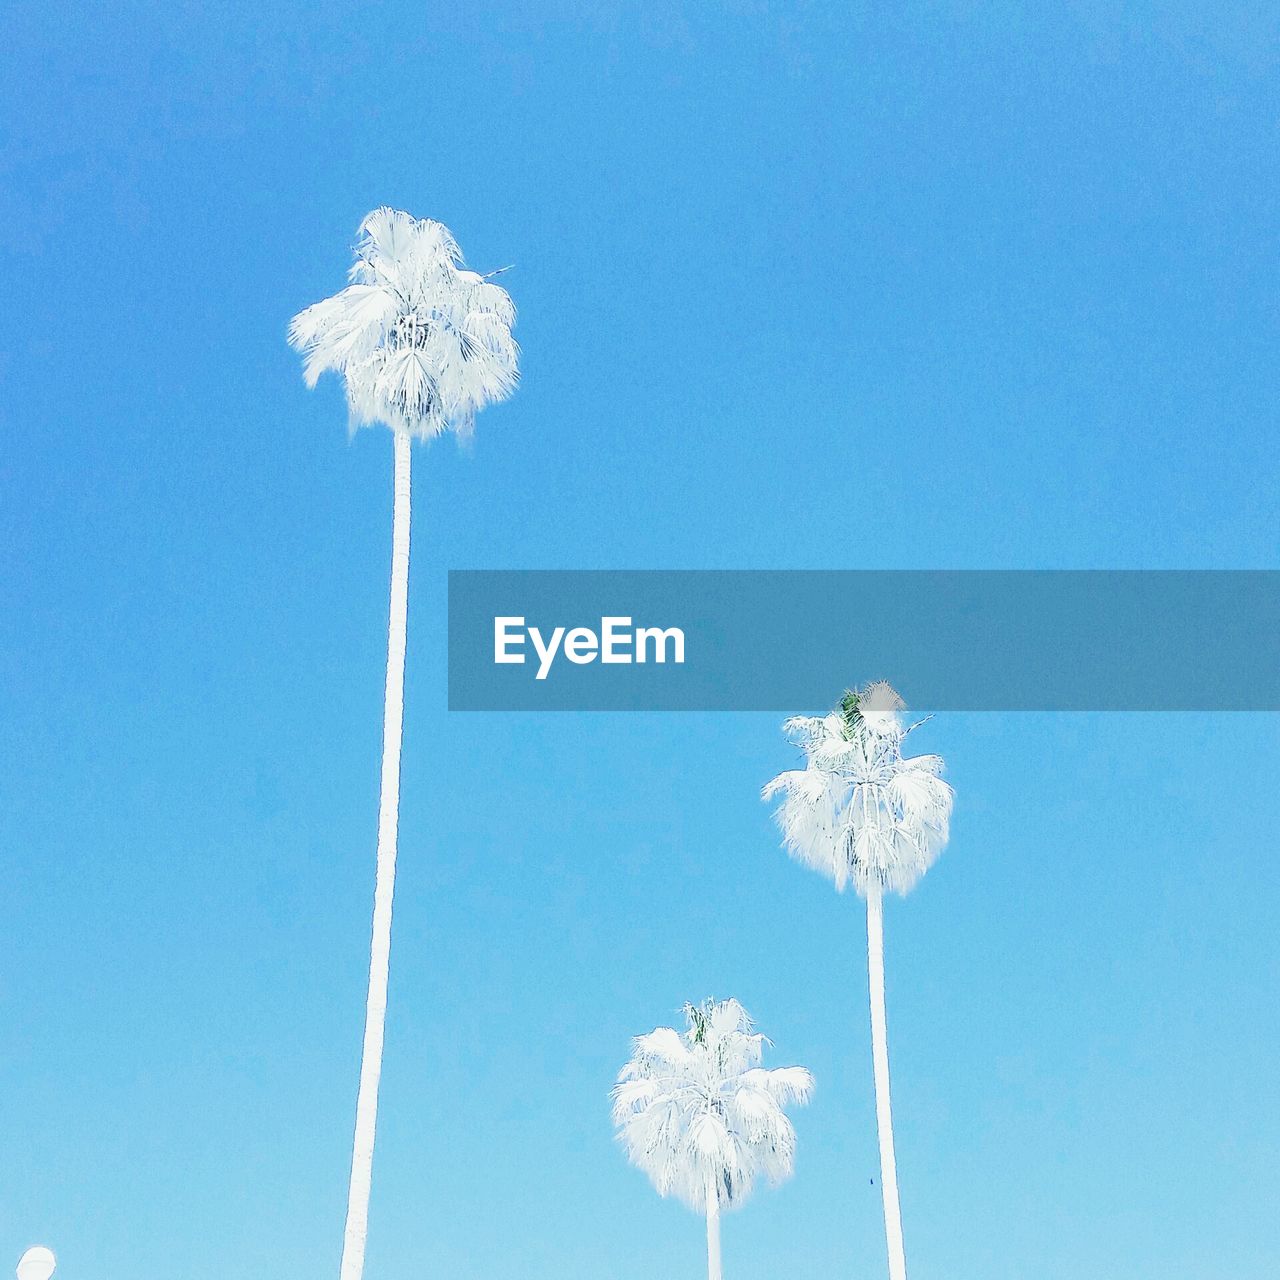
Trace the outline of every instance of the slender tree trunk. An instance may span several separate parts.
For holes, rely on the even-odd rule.
[[[868,966],[874,1077],[881,1172],[881,1179],[890,1280],[907,1280],[898,1191],[891,1110],[884,979],[883,912],[882,890],[877,886],[868,886],[867,898]]]
[[[706,1195],[706,1215],[708,1262],[708,1280],[722,1280],[720,1237],[720,1219],[718,1197],[718,1191],[713,1179],[708,1178]]]
[[[410,437],[398,431],[394,433],[394,500],[391,579],[380,804],[369,982],[345,1234],[340,1274],[341,1280],[360,1280],[363,1274],[386,1007],[397,840],[404,674],[407,630],[407,596],[410,538]]]

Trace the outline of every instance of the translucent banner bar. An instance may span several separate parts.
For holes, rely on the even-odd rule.
[[[934,710],[1280,710],[1280,571],[452,571],[449,576],[449,707],[454,710],[800,710],[827,707],[844,687],[888,679],[914,708]]]

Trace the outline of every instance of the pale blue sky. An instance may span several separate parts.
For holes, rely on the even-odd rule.
[[[368,1280],[648,1280],[702,1273],[700,1222],[655,1194],[612,1145],[606,1093],[632,1034],[673,1019],[683,999],[737,994],[819,1091],[801,1114],[798,1177],[724,1223],[730,1280],[823,1280],[884,1274],[859,907],[784,859],[756,790],[790,759],[772,715],[449,716],[444,709],[444,571],[458,567],[1277,567],[1277,15],[1248,4],[874,5],[289,5],[20,4],[2,19],[3,449],[0,454],[0,835],[6,927],[0,935],[0,1268],[37,1238],[58,1248],[67,1280],[165,1274],[195,1280],[336,1276],[357,1068],[372,878],[390,511],[390,439],[371,431],[348,443],[339,387],[307,393],[283,336],[288,315],[340,285],[358,219],[382,201],[448,222],[480,270],[510,263],[527,379],[513,402],[485,413],[469,453],[446,442],[418,454],[401,866]],[[889,1012],[905,1228],[913,1280],[1265,1280],[1280,1262],[1275,793],[1280,737],[1270,716],[951,716],[920,732],[921,747],[945,753],[959,797],[952,846],[915,895],[887,910]]]

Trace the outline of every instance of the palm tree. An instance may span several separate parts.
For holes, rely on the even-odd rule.
[[[394,445],[394,492],[390,602],[380,802],[369,985],[340,1280],[359,1280],[363,1272],[385,1018],[397,839],[410,535],[410,439],[428,440],[449,430],[467,434],[479,409],[512,393],[517,380],[517,347],[510,334],[516,313],[507,292],[489,280],[463,268],[460,250],[446,226],[382,206],[361,222],[348,288],[300,312],[291,322],[288,341],[303,353],[306,384],[313,387],[322,372],[330,369],[343,375],[353,426],[381,423],[392,429]]]
[[[784,731],[805,753],[805,769],[781,773],[762,789],[765,800],[779,793],[784,796],[776,814],[788,851],[799,861],[831,877],[840,892],[851,883],[867,903],[868,966],[874,1077],[882,1188],[890,1280],[905,1280],[906,1274],[892,1127],[884,984],[883,895],[887,889],[906,895],[935,861],[946,842],[954,792],[940,776],[944,763],[939,756],[902,757],[902,740],[916,725],[903,728],[898,715],[905,705],[890,685],[879,681],[862,692],[848,691],[836,711],[826,717],[796,717],[785,722]]]
[[[811,1094],[814,1080],[804,1067],[764,1069],[759,1066],[767,1039],[752,1030],[752,1023],[737,1000],[685,1005],[686,1032],[664,1027],[634,1040],[632,1058],[623,1068],[612,1093],[614,1122],[631,1162],[646,1172],[661,1196],[672,1194],[706,1217],[709,1280],[722,1280],[719,1223],[721,1208],[734,1209],[746,1198],[758,1173],[776,1184],[792,1175],[795,1155],[795,1132],[783,1109],[788,1102],[805,1103]]]

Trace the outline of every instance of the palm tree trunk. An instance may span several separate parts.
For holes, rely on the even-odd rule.
[[[713,1179],[708,1178],[706,1194],[706,1215],[708,1262],[708,1280],[722,1280],[720,1237],[720,1220],[717,1188]]]
[[[869,885],[867,895],[868,965],[874,1077],[881,1172],[881,1180],[890,1280],[907,1280],[898,1191],[891,1112],[884,974],[882,889]]]
[[[380,804],[369,982],[346,1223],[340,1274],[341,1280],[360,1280],[363,1274],[387,996],[397,838],[407,620],[407,596],[410,538],[410,437],[398,431],[394,433],[394,493],[392,559]]]

